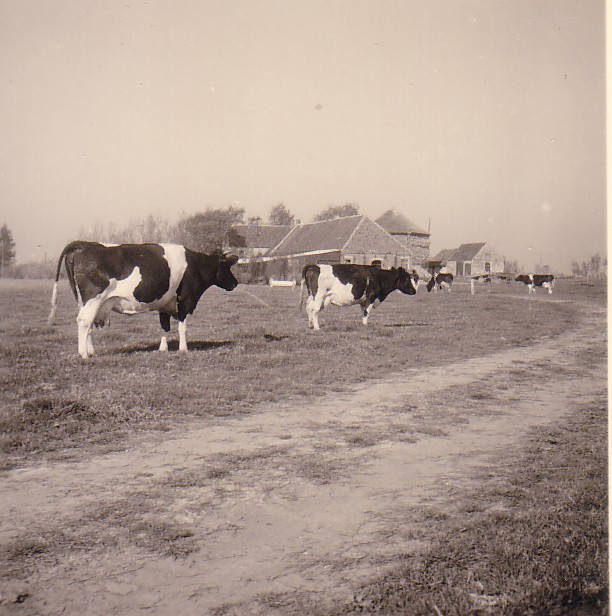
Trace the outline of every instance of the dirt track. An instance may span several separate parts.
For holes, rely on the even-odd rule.
[[[1,477],[0,536],[3,544],[30,535],[61,531],[75,537],[96,537],[96,549],[74,549],[52,566],[43,567],[26,583],[13,583],[5,588],[0,609],[16,614],[48,614],[101,615],[133,613],[199,615],[219,610],[232,614],[272,613],[270,594],[282,605],[282,595],[312,595],[317,603],[351,598],[356,583],[379,573],[403,553],[420,548],[410,533],[411,511],[427,503],[448,504],[449,510],[462,485],[473,484],[475,471],[487,464],[503,464],[504,454],[518,445],[532,426],[551,422],[606,391],[605,361],[587,361],[589,350],[605,348],[605,312],[591,309],[578,329],[555,340],[424,371],[414,370],[309,403],[288,403],[264,408],[243,417],[193,425],[190,430],[143,438],[126,451],[71,464],[56,464],[9,471]],[[136,517],[150,521],[154,527],[175,526],[184,530],[187,544],[198,549],[183,557],[161,556],[138,542],[122,540],[122,524],[131,525]],[[9,604],[10,597],[28,593],[22,605]],[[131,517],[122,520],[120,512],[129,508]],[[482,395],[487,389],[496,391],[490,400]],[[431,434],[423,426],[430,420]]]

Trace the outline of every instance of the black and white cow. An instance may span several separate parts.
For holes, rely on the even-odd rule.
[[[536,287],[541,287],[547,289],[549,294],[553,294],[554,282],[554,275],[550,274],[520,274],[514,279],[519,282],[522,282],[527,285],[529,294],[536,292]]]
[[[411,275],[403,268],[387,270],[373,266],[348,264],[321,265],[305,265],[302,274],[302,284],[301,305],[303,305],[304,284],[308,293],[306,305],[310,327],[319,330],[318,314],[322,309],[330,304],[338,306],[361,305],[363,325],[367,325],[369,314],[376,301],[383,302],[391,292],[398,290],[408,295],[414,295],[416,292]]]
[[[435,291],[446,289],[450,294],[454,277],[452,273],[439,273],[436,275],[431,277],[430,281],[427,284],[427,290],[429,293],[432,289]]]
[[[84,359],[94,354],[91,335],[93,325],[102,326],[108,321],[111,311],[128,314],[158,311],[163,333],[159,350],[168,351],[167,334],[170,330],[170,316],[178,320],[179,350],[187,352],[186,329],[186,317],[193,313],[202,294],[210,287],[215,285],[227,291],[235,289],[238,283],[230,269],[239,259],[233,255],[209,255],[196,252],[176,244],[130,244],[108,245],[95,242],[75,241],[66,246],[59,257],[48,323],[54,322],[57,302],[57,286],[63,261],[68,279],[79,306],[78,319],[78,352]]]

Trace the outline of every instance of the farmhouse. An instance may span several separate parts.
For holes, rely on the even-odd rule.
[[[428,261],[429,270],[433,272],[442,270],[451,273],[455,276],[467,276],[503,272],[505,263],[504,257],[496,253],[487,242],[461,244],[458,248],[442,250]]]
[[[391,209],[375,220],[378,224],[407,248],[408,254],[412,255],[413,265],[426,267],[430,252],[430,233],[425,231],[416,225],[401,213],[397,213]]]
[[[416,264],[408,245],[390,234],[377,223],[362,215],[355,215],[330,220],[294,225],[279,241],[272,230],[259,233],[254,232],[249,237],[249,230],[239,226],[232,228],[238,231],[243,230],[246,241],[241,260],[236,268],[241,280],[247,282],[269,278],[288,280],[300,280],[303,266],[312,263],[338,263],[373,264],[385,268],[404,266],[407,270]],[[266,251],[264,245],[258,246],[256,251],[253,243],[270,244]],[[226,247],[233,252],[242,250],[231,245]]]

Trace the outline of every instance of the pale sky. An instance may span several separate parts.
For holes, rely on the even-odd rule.
[[[570,262],[606,253],[605,4],[603,0],[125,0],[0,0],[0,221],[12,229],[19,263],[46,256],[54,261],[65,243],[78,237],[79,230],[112,221],[119,227],[150,214],[176,220],[180,214],[233,204],[265,219],[272,206],[282,201],[303,223],[331,204],[355,203],[372,219],[392,207],[425,229],[431,220],[431,253],[467,242],[488,241],[501,253],[530,269],[541,258],[556,271],[570,271]]]

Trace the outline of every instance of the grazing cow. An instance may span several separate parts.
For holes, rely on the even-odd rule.
[[[302,274],[301,306],[303,303],[304,283],[308,293],[306,307],[310,327],[319,330],[318,313],[327,305],[345,306],[359,304],[362,309],[362,321],[366,326],[370,311],[376,301],[381,302],[393,291],[398,290],[408,295],[416,294],[411,275],[403,268],[387,270],[373,266],[348,264],[305,265]]]
[[[454,277],[452,273],[438,273],[437,275],[433,276],[430,280],[427,285],[427,290],[429,293],[432,289],[435,291],[446,289],[450,294]]]
[[[536,287],[541,287],[547,289],[549,294],[553,294],[554,282],[554,275],[550,274],[520,274],[514,279],[519,282],[522,282],[527,285],[529,294],[536,292]]]
[[[233,255],[209,255],[196,252],[176,244],[133,244],[105,245],[97,242],[75,241],[65,247],[59,258],[52,298],[49,322],[53,324],[57,302],[57,286],[63,261],[68,279],[79,306],[78,317],[78,352],[84,359],[94,354],[91,336],[92,325],[102,326],[109,320],[110,310],[128,315],[157,310],[163,331],[159,351],[168,351],[167,334],[170,330],[170,316],[178,320],[179,350],[187,352],[186,331],[186,317],[193,313],[202,294],[213,284],[229,292],[239,284],[230,269],[239,259]]]

